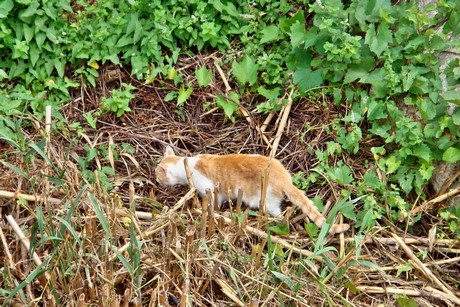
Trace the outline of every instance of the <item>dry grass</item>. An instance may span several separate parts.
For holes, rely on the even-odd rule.
[[[224,120],[223,113],[208,103],[216,93],[225,93],[232,86],[225,68],[215,61],[217,55],[182,59],[180,71],[188,81],[193,82],[195,66],[205,64],[214,71],[214,81],[210,92],[195,91],[186,107],[182,110],[184,121],[172,102],[164,102],[163,97],[175,86],[162,79],[146,86],[130,78],[127,73],[114,67],[103,68],[97,89],[82,88],[62,111],[68,122],[80,121],[85,129],[79,138],[75,132],[65,135],[54,129],[44,151],[50,162],[37,155],[31,160],[10,144],[0,141],[0,158],[26,172],[27,179],[2,163],[0,186],[0,216],[10,218],[1,222],[0,261],[3,267],[0,277],[0,303],[12,306],[32,305],[47,306],[65,305],[71,306],[278,306],[282,303],[295,306],[338,305],[364,306],[395,305],[397,296],[413,297],[419,305],[460,305],[459,280],[460,241],[435,239],[427,234],[437,221],[434,205],[445,200],[441,198],[424,204],[414,203],[426,216],[416,237],[389,223],[376,227],[357,243],[352,231],[315,244],[310,240],[296,211],[288,205],[285,215],[291,233],[286,236],[266,235],[270,217],[253,218],[235,205],[221,213],[205,198],[198,198],[194,190],[186,187],[164,188],[155,184],[154,169],[167,143],[183,154],[243,152],[269,154],[274,153],[291,172],[309,171],[317,162],[310,153],[325,146],[332,137],[324,131],[334,118],[347,111],[345,106],[338,108],[305,99],[282,112],[265,115],[256,113],[252,106],[254,97],[246,96],[240,110],[242,114],[234,124]],[[109,113],[100,117],[97,131],[86,127],[82,114],[97,109],[102,96],[108,94],[110,88],[119,86],[121,80],[137,85],[136,98],[131,105],[131,111],[120,119]],[[85,145],[95,148],[117,144],[119,150],[108,150],[91,161],[91,167],[114,166],[116,175],[109,180],[115,186],[110,194],[103,193],[103,179],[95,177],[95,184],[89,184],[78,169],[78,157],[86,157]],[[338,187],[332,183],[326,187],[313,187],[307,192],[310,197],[321,197],[326,204],[335,204]],[[372,161],[370,156],[343,156],[358,179],[367,171],[364,160]],[[34,126],[23,130],[26,139],[37,143],[46,135],[43,122],[33,118]],[[128,143],[136,149],[135,155],[120,151],[121,143]],[[363,147],[375,146],[380,140],[369,140]],[[309,133],[303,134],[307,122],[310,126]],[[320,246],[336,249],[322,252]],[[32,242],[32,250],[27,245],[27,241]],[[426,258],[416,256],[426,252]],[[19,229],[12,228],[15,220]]]

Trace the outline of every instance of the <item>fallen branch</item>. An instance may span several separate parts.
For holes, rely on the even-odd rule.
[[[387,245],[394,245],[399,244],[398,241],[393,238],[385,238],[373,237],[365,240],[364,243],[369,244],[376,242]],[[433,246],[447,246],[451,248],[460,245],[460,240],[442,239],[435,239]],[[414,245],[430,245],[429,238],[401,238],[404,243]],[[346,243],[354,242],[355,238],[351,237],[349,238],[345,238]]]
[[[444,295],[447,295],[451,297],[458,304],[460,304],[460,299],[457,298],[430,270],[415,256],[410,248],[405,244],[401,238],[395,234],[392,233],[393,238],[394,238],[412,261],[419,270],[433,282],[437,285],[444,291]]]
[[[428,286],[421,290],[405,289],[389,287],[384,288],[375,286],[357,286],[357,289],[365,293],[372,294],[395,294],[411,296],[424,297],[429,297],[441,300],[446,302],[447,301],[452,302],[458,305],[460,304],[460,300],[456,297],[452,296],[433,288]]]
[[[37,202],[47,202],[51,204],[58,204],[58,205],[63,203],[63,200],[51,197],[46,197],[21,193],[17,193],[13,192],[0,190],[0,197],[15,199],[19,199],[20,198],[24,199],[28,201]]]
[[[276,152],[282,135],[284,131],[292,105],[293,101],[291,95],[292,97],[293,90],[291,90],[291,92],[288,97],[288,103],[284,108],[283,115],[279,124],[278,128],[273,144],[272,149],[270,153],[270,157],[273,158],[276,156]]]
[[[409,216],[414,216],[420,213],[432,208],[435,204],[445,200],[451,197],[460,193],[460,187],[459,187],[455,189],[454,189],[435,198],[425,202],[419,206],[415,208],[409,212]]]

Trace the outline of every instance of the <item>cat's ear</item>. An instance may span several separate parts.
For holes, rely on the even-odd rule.
[[[165,150],[165,154],[163,155],[168,156],[175,156],[174,152],[172,148],[173,147],[167,146]]]

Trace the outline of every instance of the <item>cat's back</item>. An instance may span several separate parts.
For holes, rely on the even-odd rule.
[[[201,172],[205,174],[218,174],[223,176],[232,174],[236,174],[252,176],[256,176],[263,175],[268,168],[272,172],[286,171],[287,172],[278,160],[261,155],[255,154],[232,154],[224,155],[202,154],[197,156],[197,159],[195,167]]]

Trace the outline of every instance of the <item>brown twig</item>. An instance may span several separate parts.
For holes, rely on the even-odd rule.
[[[413,253],[412,251],[404,242],[400,237],[393,233],[392,232],[391,236],[395,239],[405,252],[408,257],[409,257],[419,270],[433,282],[442,289],[444,293],[450,297],[459,304],[460,304],[460,299],[459,299],[448,289],[444,283],[439,280]]]
[[[430,210],[435,204],[445,200],[460,193],[460,187],[458,187],[435,198],[430,200],[423,203],[419,206],[410,211],[409,215],[412,216],[416,215],[427,210]]]
[[[280,122],[278,128],[272,147],[271,151],[269,156],[273,158],[276,156],[276,152],[280,142],[281,137],[284,131],[284,129],[286,125],[292,105],[293,102],[292,99],[293,90],[292,89],[288,97],[288,101],[287,105],[283,108],[283,114]]]
[[[17,199],[22,198],[28,201],[37,202],[48,202],[51,204],[55,204],[59,205],[63,203],[64,202],[60,199],[55,198],[51,197],[47,197],[32,195],[21,193],[17,193],[8,191],[0,190],[0,197],[10,198]]]

